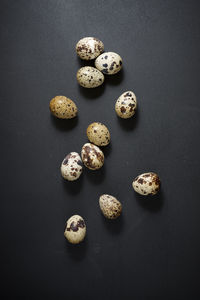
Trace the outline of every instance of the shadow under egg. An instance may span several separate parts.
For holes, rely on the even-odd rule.
[[[104,83],[101,85],[97,87],[93,88],[85,88],[79,85],[79,91],[82,96],[88,99],[96,99],[100,97],[101,97],[105,90],[105,80]]]
[[[144,196],[139,194],[135,192],[135,196],[136,200],[139,205],[140,206],[145,210],[147,210],[153,212],[158,212],[162,209],[164,202],[164,195],[162,190],[160,190],[157,194],[153,195]]]
[[[96,185],[101,183],[105,180],[106,174],[106,173],[105,162],[104,164],[100,169],[96,170],[91,170],[86,167],[84,167],[83,173],[84,171],[85,175],[87,178],[91,183]]]
[[[115,86],[118,85],[124,80],[125,76],[123,68],[117,73],[112,75],[105,75],[105,81],[107,84]]]
[[[124,220],[123,211],[120,216],[116,219],[109,219],[105,218],[103,214],[101,213],[102,222],[103,224],[106,228],[111,234],[119,234],[123,231],[125,222]]]
[[[99,146],[104,154],[105,157],[109,156],[111,154],[112,150],[112,146],[111,142],[106,146]]]
[[[69,131],[73,129],[73,128],[77,126],[79,119],[78,120],[78,115],[75,117],[71,119],[61,119],[57,118],[51,114],[50,116],[51,120],[51,121],[56,128],[57,129],[61,131]]]
[[[71,258],[76,261],[80,261],[83,260],[86,255],[88,247],[88,244],[87,233],[86,231],[86,236],[84,240],[78,244],[73,244],[67,241],[65,237],[66,243],[66,252],[70,257]]]
[[[120,118],[120,117],[116,115],[117,121],[121,128],[126,131],[130,131],[134,129],[138,126],[139,120],[139,111],[138,106],[135,113],[132,117],[131,117],[127,119]]]
[[[79,194],[82,188],[83,184],[83,175],[84,169],[82,173],[80,176],[77,180],[71,181],[65,180],[64,178],[60,178],[62,179],[62,185],[63,189],[67,192],[67,194],[71,195],[71,196]]]
[[[79,67],[79,68],[83,67],[92,66],[90,67],[95,67],[94,64],[95,59],[89,60],[85,60],[81,59],[77,54],[77,63]]]

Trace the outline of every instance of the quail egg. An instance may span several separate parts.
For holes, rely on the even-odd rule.
[[[104,80],[104,75],[97,69],[93,67],[89,66],[85,66],[85,67],[80,68],[77,73],[77,80],[79,84],[83,87],[88,88],[94,88],[99,86],[103,84]]]
[[[99,122],[94,122],[89,125],[87,129],[87,136],[90,142],[98,146],[105,146],[109,144],[110,140],[110,133],[107,127],[103,124]]]
[[[86,37],[79,40],[79,41],[76,45],[76,50],[77,54],[81,59],[86,60],[90,60],[94,59],[100,55],[104,50],[104,46],[103,42],[98,39],[94,37]]]
[[[77,180],[80,176],[82,173],[82,161],[78,153],[76,152],[71,152],[66,156],[62,162],[61,167],[61,174],[64,179],[71,181]]]
[[[104,194],[100,196],[99,201],[100,208],[104,216],[109,219],[115,219],[120,216],[120,215],[122,211],[122,206],[120,202],[114,197],[110,195],[106,194]]]
[[[117,100],[115,104],[115,110],[117,114],[120,118],[126,119],[132,117],[135,113],[137,106],[137,100],[135,94],[131,91],[126,91],[128,92],[124,92]]]
[[[122,59],[117,53],[111,52],[105,52],[96,58],[95,63],[95,67],[100,71],[105,74],[110,75],[116,74],[117,73],[121,70],[122,66]]]
[[[52,114],[56,117],[62,119],[70,119],[76,117],[78,110],[76,104],[70,99],[64,96],[57,96],[52,99],[51,99],[49,107]]]
[[[84,220],[81,216],[77,215],[74,215],[68,219],[66,223],[66,227],[64,233],[64,235],[69,242],[73,244],[77,244],[84,240],[86,233],[86,225]]]
[[[86,143],[82,148],[81,154],[82,160],[85,166],[90,169],[92,170],[96,170],[101,168],[103,166],[104,162],[104,155],[100,148],[95,145],[90,143]]]
[[[152,172],[147,172],[149,173],[144,173],[136,177],[133,181],[132,185],[134,190],[138,193],[142,195],[153,195],[157,193],[159,191],[161,182],[157,174],[156,174]]]

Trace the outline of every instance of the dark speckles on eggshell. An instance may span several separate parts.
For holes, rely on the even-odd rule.
[[[102,42],[98,39],[93,37],[86,37],[80,40],[79,41],[76,46],[76,50],[77,54],[81,59],[85,60],[89,60],[94,59],[100,55],[104,50],[104,46]]]
[[[120,109],[122,113],[125,113],[126,111],[126,109],[123,105]]]
[[[71,181],[77,180],[80,176],[82,172],[82,164],[81,159],[78,153],[74,152],[71,152],[66,156],[61,165],[61,175],[62,175],[64,179]],[[78,163],[79,162],[81,163]]]
[[[105,68],[100,71],[106,74],[108,73],[108,69],[105,69]]]
[[[110,195],[105,194],[101,196],[100,195],[99,202],[100,208],[104,216],[109,219],[115,219],[120,216],[120,215],[122,211],[122,206],[120,202],[114,197]]]
[[[121,58],[117,53],[111,52],[106,52],[106,56],[105,53],[101,55],[95,60],[95,64],[96,68],[100,70],[102,72],[108,75],[116,74],[116,73],[120,71],[122,65],[120,64]]]
[[[69,119],[74,118],[77,114],[78,110],[76,104],[70,99],[64,96],[57,96],[52,99],[51,100],[49,106],[51,113],[58,118],[63,119]]]
[[[143,178],[140,178],[137,180],[139,184],[143,184],[143,180],[144,182]]]
[[[116,101],[115,106],[115,110],[118,116],[125,119],[132,117],[135,113],[137,106],[137,100],[135,94],[131,91],[126,91],[128,92],[124,92]]]
[[[81,154],[82,160],[85,166],[90,169],[92,170],[96,170],[102,167],[104,162],[104,155],[102,151],[97,146],[90,143],[86,143],[82,148]]]
[[[100,86],[104,81],[104,75],[98,70],[93,67],[87,66],[79,69],[77,73],[77,80],[79,84],[83,87],[88,88],[94,88]]]
[[[110,140],[110,133],[107,127],[103,124],[99,122],[94,122],[90,124],[87,129],[87,136],[90,142],[98,146],[105,146],[109,144]]]
[[[132,184],[133,187],[136,192],[142,195],[152,195],[156,194],[159,190],[160,186],[160,180],[157,174],[156,174],[152,172],[147,172],[149,173],[144,173],[135,178]]]
[[[129,92],[128,92],[123,96],[126,97],[131,97],[133,95]]]

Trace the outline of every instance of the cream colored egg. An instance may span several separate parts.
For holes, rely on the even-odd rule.
[[[110,140],[110,133],[107,127],[103,124],[99,122],[94,122],[89,125],[87,129],[87,136],[90,142],[98,146],[105,146],[109,144]]]
[[[57,96],[52,99],[51,100],[49,106],[51,113],[56,117],[62,119],[70,119],[76,117],[78,110],[76,104],[70,99],[64,96]]]
[[[149,173],[144,173],[136,177],[133,181],[132,185],[134,190],[138,193],[142,195],[153,195],[157,193],[159,191],[161,182],[157,174],[152,172],[147,172]]]
[[[120,202],[114,197],[110,195],[106,194],[104,194],[100,196],[99,201],[100,208],[104,216],[109,219],[115,219],[120,216],[120,215],[122,211],[122,206]]]
[[[71,181],[73,181],[78,179],[82,173],[82,161],[78,153],[76,152],[71,152],[66,156],[62,162],[61,167],[61,174],[64,179]]]
[[[100,55],[104,50],[104,46],[103,42],[98,39],[94,37],[86,37],[79,40],[79,41],[76,45],[76,52],[79,57],[84,60],[90,60],[94,59]]]
[[[74,215],[68,219],[66,223],[66,227],[64,233],[64,235],[69,242],[73,244],[77,244],[84,240],[86,233],[86,225],[84,220],[81,216],[77,215]]]
[[[77,73],[77,80],[79,84],[83,87],[88,88],[95,88],[103,84],[104,80],[104,75],[97,69],[93,67],[89,66],[85,66],[85,67],[80,68]]]
[[[113,52],[105,52],[96,58],[95,63],[96,68],[103,73],[108,75],[112,75],[117,73],[121,70],[122,66],[122,58],[117,53]]]
[[[90,143],[86,143],[82,148],[81,154],[82,160],[85,166],[90,169],[92,170],[96,170],[99,169],[103,166],[104,162],[104,155],[100,148],[95,145]]]
[[[131,91],[126,91],[118,98],[115,104],[115,110],[117,114],[120,118],[126,119],[132,117],[135,113],[137,106],[137,100],[135,94]]]

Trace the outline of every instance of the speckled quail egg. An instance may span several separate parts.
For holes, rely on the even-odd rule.
[[[78,153],[76,152],[71,152],[66,156],[62,162],[61,167],[61,174],[64,179],[71,181],[77,180],[80,176],[82,172],[82,161]]]
[[[69,242],[73,244],[77,244],[81,242],[85,238],[86,232],[86,225],[84,220],[81,216],[77,215],[74,215],[68,219],[66,223],[66,227],[64,233],[64,235]]]
[[[120,202],[114,197],[110,195],[106,194],[104,194],[100,196],[99,201],[100,208],[104,216],[109,219],[115,219],[120,216],[120,215],[122,211],[122,206]]]
[[[153,195],[157,193],[159,191],[161,182],[157,174],[156,174],[152,172],[147,172],[149,173],[144,173],[136,177],[133,181],[132,185],[134,190],[138,193],[142,195]]]
[[[96,58],[95,63],[96,68],[103,73],[108,75],[112,75],[117,73],[121,70],[122,66],[122,59],[117,53],[111,52],[105,52]]]
[[[49,105],[51,113],[58,118],[63,119],[70,119],[76,117],[78,110],[76,104],[70,99],[64,96],[57,96],[50,100],[50,105]]]
[[[104,155],[100,148],[95,145],[90,143],[87,143],[83,145],[81,153],[82,160],[85,166],[90,169],[92,170],[96,170],[99,169],[103,166],[104,162]]]
[[[89,125],[87,129],[87,136],[90,142],[98,146],[105,146],[109,144],[110,140],[110,133],[107,127],[103,124],[99,122],[94,122]]]
[[[137,100],[135,94],[131,91],[126,91],[128,92],[124,92],[117,100],[115,104],[115,110],[117,114],[120,118],[126,119],[132,117],[135,113],[137,106]]]
[[[98,39],[94,37],[86,37],[79,40],[79,41],[76,45],[76,50],[77,54],[81,59],[86,60],[90,60],[94,59],[100,55],[104,50],[104,46],[103,42]]]
[[[85,66],[85,67],[80,68],[77,73],[77,80],[79,84],[83,87],[88,88],[95,88],[103,84],[104,80],[104,75],[97,69],[93,67],[89,66]]]

